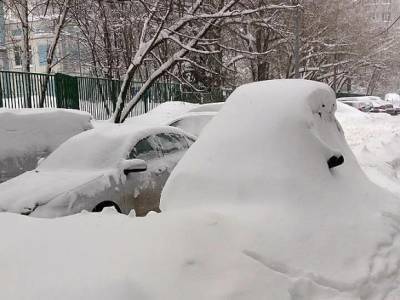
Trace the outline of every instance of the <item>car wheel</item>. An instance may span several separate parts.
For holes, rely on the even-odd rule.
[[[121,210],[119,206],[115,203],[111,201],[105,201],[98,204],[93,208],[92,212],[100,212],[106,207],[114,207],[120,214],[121,212]]]

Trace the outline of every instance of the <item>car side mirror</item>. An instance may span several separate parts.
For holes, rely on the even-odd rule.
[[[125,160],[123,164],[123,171],[125,175],[127,175],[131,173],[142,172],[147,170],[147,164],[144,160],[138,159],[132,159],[128,160]]]
[[[344,159],[343,155],[332,155],[327,162],[329,169],[331,169],[341,165],[344,163]]]

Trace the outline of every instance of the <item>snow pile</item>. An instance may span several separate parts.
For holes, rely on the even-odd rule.
[[[28,170],[32,170],[36,165],[39,157],[45,157],[67,139],[81,132],[92,128],[91,121],[91,116],[87,113],[74,110],[56,109],[29,109],[14,110],[0,109],[0,182],[16,176]]]
[[[323,295],[325,290],[330,295],[320,296],[315,299],[328,299],[336,297],[350,299],[382,299],[395,288],[400,277],[400,213],[398,201],[393,195],[376,186],[366,178],[346,142],[342,131],[334,116],[336,108],[335,96],[332,90],[323,84],[304,81],[270,81],[242,86],[232,94],[220,112],[208,125],[197,142],[192,146],[171,175],[163,191],[160,208],[167,212],[182,212],[205,209],[233,215],[252,228],[251,242],[243,246],[244,253],[266,268],[298,284],[291,284],[290,288],[297,296],[292,299],[312,299],[312,295]],[[327,167],[328,157],[337,153],[344,154],[344,165],[331,170]]]
[[[334,93],[324,84],[294,80],[264,82],[243,86],[235,91],[221,111],[205,128],[203,133],[175,169],[163,193],[163,213],[142,218],[117,215],[108,210],[101,214],[83,214],[52,220],[35,219],[17,215],[0,214],[0,287],[0,299],[120,299],[195,299],[352,300],[392,300],[400,298],[400,220],[398,199],[370,182],[362,172],[347,144],[334,116],[336,107]],[[345,164],[329,171],[326,161],[331,155],[339,153],[345,156]]]
[[[391,103],[395,107],[400,107],[400,95],[396,93],[389,93],[385,95],[385,101],[387,101]]]
[[[368,176],[372,181],[394,193],[400,197],[400,153],[398,149],[400,149],[400,118],[384,114],[368,114],[360,112],[350,114],[342,110],[338,110],[337,116],[344,129],[346,138],[349,144],[356,156],[359,163]]]

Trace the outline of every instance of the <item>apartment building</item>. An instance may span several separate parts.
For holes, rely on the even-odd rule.
[[[30,25],[30,34],[29,38],[30,50],[30,66],[31,72],[36,72],[41,73],[45,71],[47,63],[47,55],[48,49],[53,40],[56,21],[56,18],[31,18],[29,23]],[[72,26],[65,28],[65,34],[62,35],[58,43],[55,54],[54,62],[59,62],[53,67],[53,72],[62,72],[68,74],[78,74],[82,73],[82,68],[80,62],[80,48],[79,37],[76,28]],[[19,20],[10,19],[5,21],[5,43],[8,60],[9,70],[18,71],[22,70],[22,31]]]
[[[47,64],[47,55],[49,47],[53,40],[57,19],[57,15],[53,14],[50,7],[45,15],[41,10],[31,10],[29,17],[29,34],[30,56],[30,71],[40,73],[45,72]],[[7,62],[3,68],[13,71],[22,71],[22,32],[21,21],[10,11],[6,11],[5,15],[0,13],[0,50],[0,64],[1,62],[1,53]],[[79,75],[85,72],[81,64],[81,53],[78,31],[73,25],[69,24],[64,30],[58,43],[55,54],[53,72],[61,72],[67,74]],[[35,4],[35,0],[31,1]]]
[[[400,15],[400,0],[362,0],[362,4],[365,12],[372,20],[383,25],[388,23],[388,25],[396,20]]]
[[[4,13],[3,4],[4,3],[0,2],[0,70],[8,69],[8,58],[7,51],[5,43],[5,24]]]

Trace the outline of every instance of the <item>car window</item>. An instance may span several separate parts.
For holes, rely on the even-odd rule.
[[[185,136],[178,134],[174,134],[176,133],[172,134],[171,134],[175,139],[179,141],[179,142],[182,146],[183,149],[185,149],[189,148],[188,142],[187,141],[185,137]]]
[[[153,143],[151,137],[149,137],[139,141],[133,148],[130,154],[129,155],[129,159],[141,159],[147,161],[159,157],[159,154],[156,147]]]
[[[156,135],[160,143],[163,153],[168,154],[175,152],[180,151],[188,147],[185,139],[180,138],[179,135],[171,133],[161,133]]]

